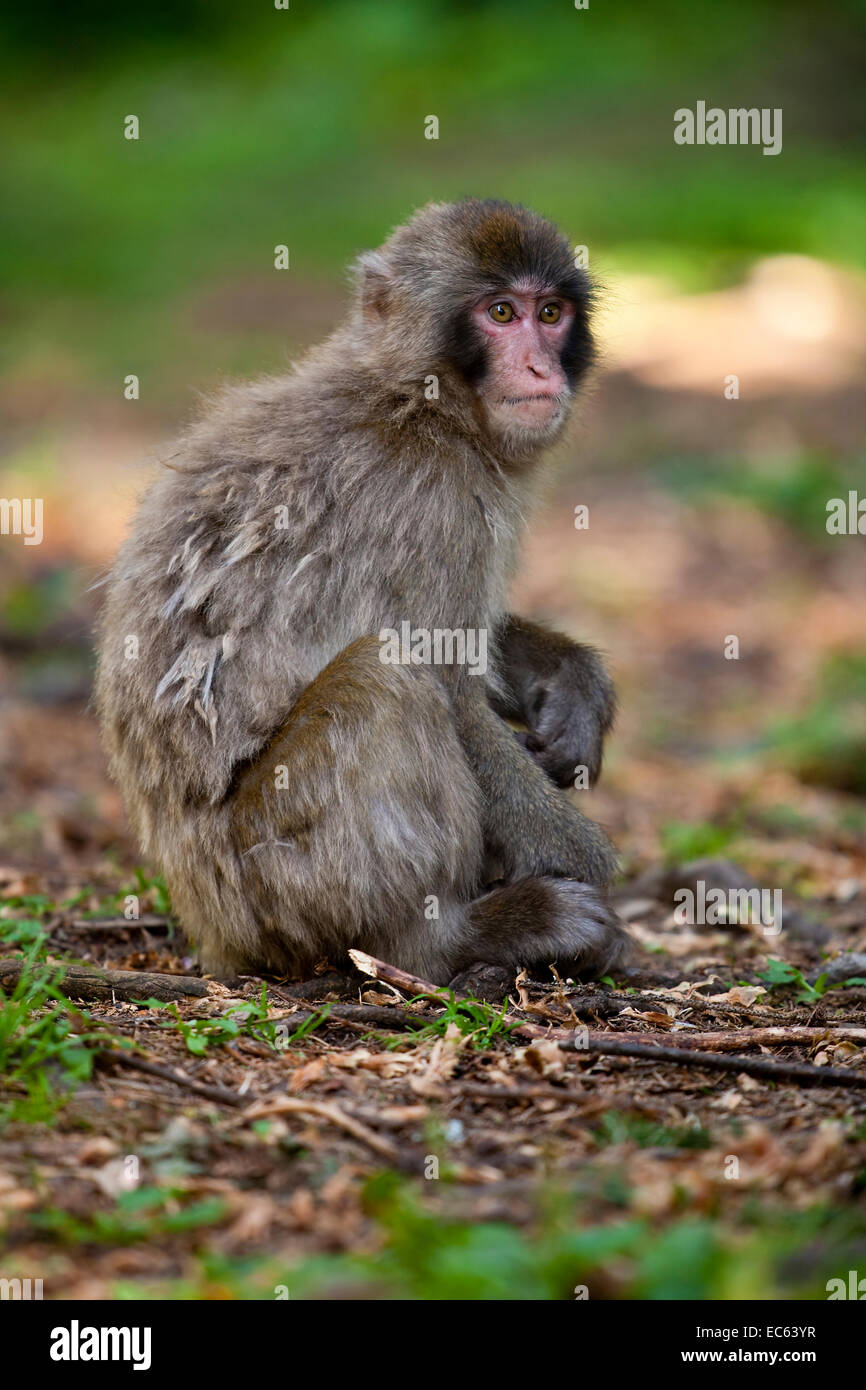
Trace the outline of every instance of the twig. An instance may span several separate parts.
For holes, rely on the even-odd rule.
[[[427,994],[442,995],[446,1003],[450,992],[447,987],[435,985],[423,978],[402,970],[356,949],[350,949],[348,953],[353,962],[361,972],[399,988]]]
[[[98,1054],[98,1064],[114,1063],[170,1082],[218,1103],[239,1107],[246,1103],[245,1097],[230,1089],[198,1081],[182,1072],[157,1064],[132,1053],[113,1050]]]
[[[61,918],[51,926],[51,931],[68,930],[85,933],[94,933],[113,932],[121,930],[146,930],[151,931],[168,930],[172,924],[168,918],[152,915],[146,915],[137,919],[129,920],[122,916],[90,919],[84,918],[77,918],[65,921]]]
[[[351,1004],[330,1003],[326,1023],[341,1022],[370,1027],[382,1028],[396,1031],[405,1029],[413,1018],[418,1018],[419,1026],[423,1026],[424,1020],[397,1005]],[[312,1003],[314,1007],[308,1011],[303,1009],[282,1015],[271,1015],[272,1019],[278,1017],[301,1022],[319,1012],[322,1006],[314,1001],[298,999],[299,1004],[304,1005]]]
[[[674,1034],[657,1033],[641,1034],[647,1041],[691,1048],[708,1048],[718,1051],[732,1051],[741,1046],[754,1046],[789,1045],[793,1046],[812,1045],[824,1042],[834,1043],[844,1041],[866,1044],[866,1028],[842,1025],[833,1027],[792,1025],[785,1027],[765,1027],[707,1032],[681,1032]]]
[[[707,1046],[716,1048],[724,1033],[693,1035],[681,1046],[665,1036],[664,1044],[582,1029],[576,1038],[574,1030],[553,1027],[549,1028],[521,1021],[514,1013],[507,1013],[502,1021],[523,1037],[557,1041],[569,1049],[588,1055],[629,1057],[738,1074],[742,1073],[776,1081],[794,1081],[801,1085],[866,1087],[866,1074],[840,1068],[820,1067],[805,1063],[743,1056],[728,1057],[695,1049],[692,1045],[698,1036],[707,1040]],[[372,977],[401,988],[446,999],[450,991],[354,949],[349,953],[358,968]],[[745,1044],[753,1041],[748,1030],[738,1030],[739,1042]],[[817,1033],[831,1041],[834,1035],[825,1030],[806,1030]],[[789,1038],[776,1038],[772,1041],[793,1041]]]
[[[866,1088],[866,1074],[840,1068],[815,1066],[811,1064],[759,1057],[730,1056],[678,1046],[651,1044],[618,1036],[591,1034],[585,1046],[585,1034],[579,1039],[558,1036],[566,1031],[536,1029],[536,1036],[556,1039],[572,1050],[591,1054],[632,1057],[737,1074],[745,1074],[779,1082],[794,1081],[801,1085],[857,1087]]]
[[[332,1103],[292,1098],[282,1094],[254,1101],[245,1112],[243,1119],[265,1118],[275,1114],[311,1114],[327,1120],[367,1145],[382,1156],[392,1160],[397,1158],[398,1150],[392,1142],[379,1135],[356,1119],[348,1115]]]
[[[73,999],[110,1002],[115,999],[130,1002],[151,997],[166,1002],[189,996],[203,997],[208,995],[209,989],[205,981],[197,977],[129,971],[102,970],[95,966],[58,965],[54,983]],[[0,990],[18,982],[27,964],[22,958],[0,961]]]

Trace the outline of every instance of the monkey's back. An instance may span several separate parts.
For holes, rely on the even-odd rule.
[[[147,848],[176,832],[174,809],[181,805],[216,806],[226,794],[238,765],[255,756],[288,713],[301,691],[336,654],[357,637],[409,622],[430,629],[491,627],[504,603],[525,496],[504,486],[459,436],[452,441],[447,472],[427,437],[424,416],[405,413],[399,432],[383,433],[376,385],[353,363],[339,371],[316,355],[290,375],[227,391],[185,437],[141,503],[110,576],[100,629],[97,701],[112,765]]]

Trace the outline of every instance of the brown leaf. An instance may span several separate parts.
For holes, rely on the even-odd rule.
[[[460,1047],[463,1041],[463,1036],[455,1024],[449,1024],[444,1037],[437,1040],[432,1049],[423,1075],[410,1077],[409,1085],[416,1094],[424,1096],[439,1097],[446,1093],[444,1083],[450,1078],[457,1064]]]
[[[540,1040],[528,1047],[517,1050],[516,1055],[517,1060],[524,1061],[538,1074],[544,1076],[556,1076],[564,1072],[564,1062],[562,1052],[558,1043],[551,1040]]]
[[[314,1082],[320,1080],[327,1070],[329,1059],[325,1056],[319,1056],[304,1065],[293,1070],[289,1079],[289,1090],[294,1093],[299,1092]]]

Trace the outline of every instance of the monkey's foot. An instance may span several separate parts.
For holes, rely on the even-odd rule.
[[[469,995],[484,1002],[501,1003],[514,984],[515,972],[512,968],[492,964],[485,962],[478,962],[455,975],[448,986],[455,994]]]

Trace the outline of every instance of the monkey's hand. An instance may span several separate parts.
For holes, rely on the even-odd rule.
[[[555,784],[561,788],[584,784],[594,785],[600,773],[604,738],[612,725],[616,704],[613,686],[598,653],[591,648],[574,644],[561,654],[554,669],[531,683],[527,695],[527,720],[530,730],[519,739]]]
[[[581,784],[581,769],[586,782],[593,785],[600,772],[604,736],[612,726],[616,705],[614,688],[599,654],[591,647],[575,643],[571,639],[522,618],[510,614],[498,634],[500,676],[505,688],[491,693],[491,703],[504,718],[520,717],[530,731],[517,737],[545,773],[561,788]]]

